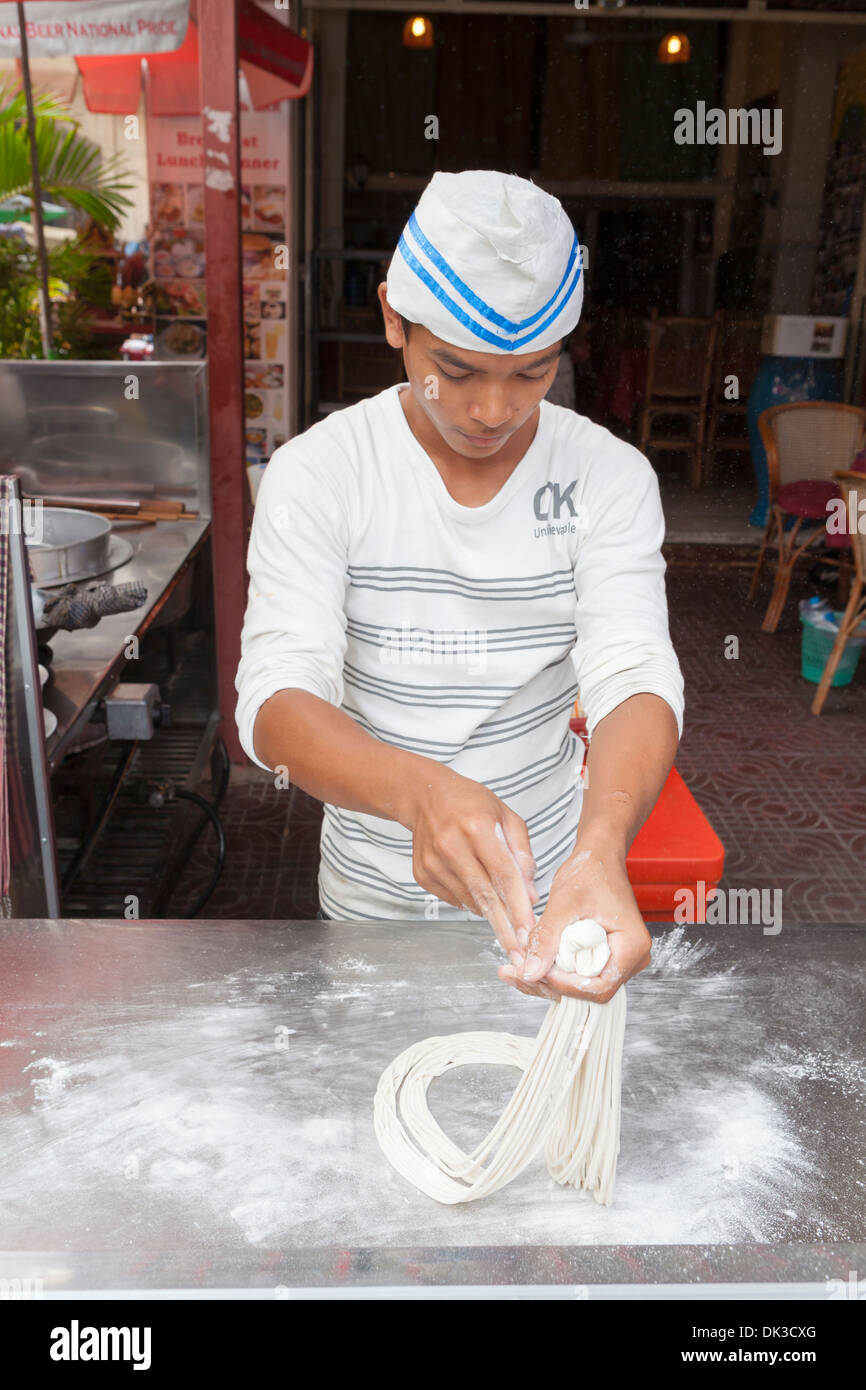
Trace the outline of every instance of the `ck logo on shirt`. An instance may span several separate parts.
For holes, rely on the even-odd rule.
[[[546,482],[534,495],[534,511],[536,519],[542,521],[559,520],[565,507],[569,516],[574,517],[578,514],[572,495],[576,486],[576,480],[573,480],[563,491],[557,482]]]
[[[548,481],[537,490],[533,498],[534,514],[538,521],[550,523],[561,521],[560,525],[549,524],[545,526],[536,527],[534,534],[536,538],[577,533],[577,522],[583,521],[583,508],[574,502],[573,495],[576,485],[576,479],[563,488],[558,482]]]

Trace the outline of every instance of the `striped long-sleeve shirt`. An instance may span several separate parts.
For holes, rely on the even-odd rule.
[[[484,506],[469,508],[452,499],[435,465],[408,427],[396,386],[331,416],[276,450],[260,483],[248,555],[250,585],[237,678],[237,721],[242,747],[256,763],[252,730],[261,704],[281,688],[304,689],[339,707],[379,741],[434,759],[489,787],[526,821],[537,865],[538,911],[545,905],[554,871],[573,849],[580,811],[582,747],[568,726],[578,687],[590,734],[603,717],[633,693],[654,692],[669,703],[682,730],[683,682],[668,630],[662,546],[664,525],[655,473],[642,453],[584,417],[542,401],[535,438],[501,490]],[[432,899],[413,878],[411,833],[395,822],[326,804],[321,837],[320,897],[324,913],[336,919],[462,918],[468,913]]]

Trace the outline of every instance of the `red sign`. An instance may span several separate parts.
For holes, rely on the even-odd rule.
[[[303,96],[308,89],[312,78],[313,54],[312,46],[305,40],[261,10],[249,0],[240,0],[238,30],[239,57],[289,82],[298,89],[297,96]]]

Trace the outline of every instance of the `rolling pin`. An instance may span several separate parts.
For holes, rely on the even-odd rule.
[[[40,501],[44,506],[59,507],[69,507],[118,516],[127,516],[134,517],[143,512],[149,515],[158,515],[167,519],[183,516],[193,516],[198,514],[186,512],[184,503],[176,500],[147,497],[141,499],[115,498],[64,497],[51,495],[52,496],[28,497],[27,501]]]

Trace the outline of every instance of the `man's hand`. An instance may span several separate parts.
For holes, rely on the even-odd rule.
[[[525,944],[536,922],[531,906],[539,899],[534,886],[535,866],[525,822],[489,789],[436,761],[384,743],[372,737],[349,716],[326,701],[301,689],[284,689],[263,703],[254,727],[256,755],[271,768],[286,766],[293,783],[318,799],[349,809],[395,821],[413,832],[413,873],[420,886],[444,901],[488,918],[504,950],[522,965]]]
[[[499,977],[525,993],[555,1000],[565,995],[601,1003],[607,1002],[628,979],[649,965],[652,939],[642,919],[627,876],[624,849],[587,846],[575,851],[556,873],[546,910],[531,934],[525,967],[516,963],[499,968]],[[566,926],[577,918],[594,918],[607,931],[611,957],[598,977],[578,979],[573,973],[563,971],[554,964],[560,938]]]
[[[653,807],[673,764],[678,738],[677,721],[672,707],[660,696],[647,692],[629,696],[598,722],[587,754],[587,781],[574,851],[555,874],[547,908],[532,936],[525,965],[504,966],[499,977],[525,992],[553,999],[565,995],[606,1003],[621,985],[649,964],[652,940],[639,912],[627,875],[626,858],[630,844]],[[560,938],[566,925],[577,918],[594,918],[607,931],[611,957],[600,976],[574,983],[576,976],[554,966]]]
[[[412,790],[408,808],[402,820],[413,833],[413,872],[416,882],[439,899],[487,918],[505,952],[521,967],[530,935],[537,925],[532,909],[539,896],[534,886],[535,865],[525,822],[488,788],[439,765],[431,764],[429,777],[423,776]]]

